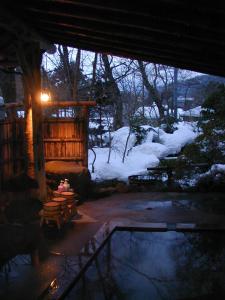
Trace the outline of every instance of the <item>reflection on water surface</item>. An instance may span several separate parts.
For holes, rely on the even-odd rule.
[[[201,232],[185,233],[172,231],[164,232],[138,232],[116,231],[106,245],[102,250],[70,293],[67,299],[86,299],[90,300],[113,299],[172,299],[222,299],[225,295],[225,236],[223,232]]]

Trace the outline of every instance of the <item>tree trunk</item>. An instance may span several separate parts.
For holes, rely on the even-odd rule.
[[[138,60],[139,67],[141,75],[142,75],[143,83],[148,92],[149,96],[151,97],[153,102],[157,105],[159,111],[159,115],[160,119],[163,119],[164,117],[164,109],[163,107],[162,102],[157,92],[157,91],[151,83],[149,82],[144,65],[142,61]]]
[[[74,88],[73,83],[74,85],[74,79],[72,75],[72,71],[70,65],[69,59],[69,55],[68,48],[65,46],[58,46],[58,50],[63,69],[65,76],[65,80],[67,84],[68,88],[69,98],[71,99],[75,99],[74,96]]]
[[[81,50],[79,49],[78,48],[77,52],[75,64],[74,73],[74,97],[75,101],[78,101],[78,93],[80,78],[80,64],[81,54]]]
[[[178,73],[178,69],[176,68],[174,68],[174,75],[173,90],[173,96],[174,116],[176,120],[178,116],[177,113],[177,89]]]
[[[94,88],[96,81],[96,73],[97,65],[98,57],[98,53],[95,53],[94,59],[92,64],[93,64],[92,76],[91,87],[91,98],[93,98],[95,94]]]
[[[122,127],[123,125],[123,105],[119,88],[113,76],[112,69],[111,69],[108,57],[106,54],[102,54],[102,59],[104,64],[105,70],[105,75],[106,81],[107,79],[110,84],[110,85],[112,92],[113,95],[112,98],[114,106],[114,130],[118,130],[117,129]]]
[[[129,131],[126,141],[125,148],[123,154],[122,163],[124,163],[127,150],[128,144],[129,139],[131,134],[131,127],[129,127]]]
[[[89,114],[88,107],[83,107],[82,110],[82,116],[84,121],[83,124],[83,146],[84,144],[83,153],[83,166],[87,168],[88,170],[88,130]]]

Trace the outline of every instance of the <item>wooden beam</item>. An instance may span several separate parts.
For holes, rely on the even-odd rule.
[[[18,18],[16,14],[12,13],[13,10],[9,10],[5,4],[1,2],[0,5],[0,28],[4,28],[4,30],[15,37],[19,40],[28,41],[32,41],[39,42],[40,44],[40,49],[49,51],[53,54],[56,50],[54,45],[50,43],[47,39],[42,36],[34,29],[32,27],[30,24],[28,25]]]
[[[14,102],[10,103],[6,103],[0,106],[6,109],[9,109],[19,107],[23,107],[24,105],[24,103],[20,102]]]
[[[158,35],[158,39],[164,35],[165,39],[174,38],[178,39],[181,37],[194,41],[200,41],[220,43],[224,43],[223,38],[225,35],[225,30],[222,25],[221,28],[210,26],[207,28],[197,27],[194,23],[186,24],[183,23],[178,25],[173,21],[166,22],[164,20],[148,18],[143,25],[143,18],[138,20],[129,16],[130,22],[125,22],[122,15],[116,22],[114,17],[110,22],[111,17],[103,14],[97,18],[95,16],[88,18],[86,12],[86,11],[80,16],[76,10],[74,12],[70,11],[66,14],[61,11],[57,11],[38,9],[31,9],[26,13],[29,15],[28,19],[32,24],[36,22],[40,25],[44,22],[51,22],[57,25],[65,24],[63,25],[77,26],[91,30],[94,29],[102,30],[106,32],[113,32],[116,34],[121,32],[129,34],[134,34],[136,33],[141,35],[154,36]],[[219,34],[220,39],[216,38]]]
[[[198,65],[210,66],[213,61],[214,64],[218,63],[220,64],[224,62],[221,59],[224,55],[219,56],[219,52],[217,57],[207,56],[211,53],[203,52],[195,53],[191,55],[187,55],[177,52],[169,51],[168,48],[162,49],[157,49],[153,47],[139,47],[139,45],[129,44],[124,43],[119,41],[111,40],[105,40],[101,38],[80,37],[76,37],[73,39],[71,39],[69,34],[64,33],[64,38],[63,36],[64,44],[72,43],[75,47],[79,48],[92,46],[103,50],[98,52],[104,52],[107,47],[109,52],[115,48],[121,49],[121,56],[123,52],[131,53],[132,57],[132,52],[140,53],[140,55],[146,54],[144,55],[151,57],[155,57],[175,60],[178,62],[180,61],[188,63],[193,62],[195,59],[198,63]],[[55,34],[57,40],[60,38],[60,34]],[[49,36],[53,36],[52,32]],[[205,57],[205,63],[203,61]]]
[[[207,61],[202,60],[198,61],[194,57],[189,60],[186,59],[185,56],[181,59],[181,58],[178,59],[175,54],[173,55],[164,55],[159,52],[158,53],[147,51],[143,52],[141,48],[137,50],[130,49],[123,47],[116,46],[112,43],[108,44],[100,42],[87,41],[83,42],[74,39],[74,40],[66,38],[57,39],[59,43],[69,46],[80,48],[84,50],[92,51],[114,55],[117,55],[123,57],[134,59],[143,59],[141,60],[172,66],[189,70],[211,74],[222,76],[225,76],[225,68],[224,64],[225,60],[221,60],[220,65],[211,64],[209,60]]]
[[[83,107],[92,106],[96,106],[96,102],[94,101],[51,101],[47,102],[43,102],[42,104],[43,108],[50,107],[76,107],[78,106]]]
[[[54,5],[52,5],[52,1],[39,1],[23,7],[29,12],[34,11],[45,12],[49,15],[53,14],[58,15],[71,16],[85,20],[93,20],[108,23],[129,26],[133,28],[137,27],[142,28],[148,28],[156,24],[162,28],[173,31],[186,28],[186,32],[192,26],[198,29],[202,29],[212,31],[217,29],[217,32],[224,32],[225,15],[223,11],[214,12],[212,8],[211,11],[205,11],[202,9],[196,9],[190,5],[179,5],[179,2],[174,4],[169,1],[161,1],[152,1],[150,6],[148,2],[142,5],[139,3],[131,3],[122,9],[116,10],[121,5],[123,1],[118,2],[113,6],[109,4],[96,7],[89,2],[90,6],[84,6],[76,2],[64,1],[61,3],[54,1]]]
[[[214,64],[221,64],[222,57],[225,57],[223,49],[218,49],[217,55],[215,58],[214,55],[215,45],[211,46],[207,45],[207,51],[203,51],[202,48],[197,48],[194,44],[192,49],[187,49],[182,45],[173,43],[173,45],[168,45],[163,42],[153,41],[155,42],[143,41],[134,38],[130,38],[124,37],[124,38],[112,36],[106,34],[102,34],[96,33],[94,35],[89,33],[84,34],[79,31],[66,31],[62,29],[57,29],[57,25],[56,28],[50,28],[46,29],[46,34],[50,36],[56,36],[56,38],[64,35],[64,38],[72,39],[79,43],[81,40],[84,44],[86,40],[87,43],[96,42],[101,43],[109,46],[107,47],[116,46],[123,47],[129,49],[136,50],[140,50],[140,44],[143,52],[164,54],[167,55],[176,56],[177,59],[185,57],[186,61],[190,61],[194,58],[200,61],[204,59],[211,62],[213,58]]]
[[[88,27],[86,23],[84,27],[79,24],[74,25],[63,23],[58,24],[53,22],[49,20],[41,20],[40,24],[36,24],[36,26],[40,31],[45,30],[45,33],[51,38],[63,37],[67,36],[74,40],[77,38],[85,38],[106,40],[118,42],[125,45],[133,45],[136,47],[141,45],[141,48],[145,48],[149,47],[152,49],[156,49],[163,50],[170,52],[182,52],[182,54],[190,55],[190,56],[194,53],[202,52],[202,50],[207,48],[207,53],[210,52],[214,53],[216,47],[218,47],[218,53],[223,54],[223,50],[222,45],[225,45],[225,41],[221,41],[215,38],[214,36],[214,40],[194,39],[192,36],[189,40],[182,37],[179,38],[174,35],[169,37],[163,33],[152,33],[150,34],[143,31],[137,32],[136,31],[128,32],[125,29],[121,30],[116,30],[111,27],[107,28],[99,26],[100,28],[93,26]],[[199,46],[199,41],[201,41],[201,46]]]
[[[50,101],[48,102],[42,102],[41,104],[43,108],[48,107],[74,107],[81,106],[79,107],[88,106],[96,106],[96,101]],[[23,107],[24,109],[24,103],[22,102],[15,102],[13,103],[6,103],[2,105],[0,105],[0,107],[2,107],[6,109],[9,109],[19,107]]]
[[[43,135],[42,107],[40,102],[41,82],[41,76],[40,69],[42,56],[42,52],[38,43],[25,43],[22,42],[18,43],[17,54],[23,74],[23,78],[25,97],[25,120],[26,126],[25,139],[26,151],[25,151],[27,159],[27,172],[29,176],[37,181],[39,188],[37,197],[44,202],[46,199],[46,184],[45,169],[44,158]]]
[[[148,5],[149,1],[142,0],[137,3],[132,1],[126,0],[121,1],[117,0],[109,2],[104,6],[104,1],[100,0],[85,0],[87,1],[79,0],[56,0],[53,2],[62,3],[67,3],[76,6],[78,5],[82,7],[89,8],[103,9],[116,12],[118,13],[122,12],[127,13],[136,13],[137,15],[144,16],[148,15],[148,10],[145,8],[150,6]],[[206,13],[225,13],[225,7],[222,2],[218,3],[221,5],[212,5],[204,0],[199,0],[191,3],[191,8],[198,12],[199,9]],[[180,16],[186,9],[190,8],[190,0],[176,1],[178,0],[157,0],[157,4],[166,11],[167,6],[171,6],[171,9],[176,9],[174,8],[180,9]],[[155,6],[154,2],[152,1],[154,5],[149,7],[152,9],[153,10]]]

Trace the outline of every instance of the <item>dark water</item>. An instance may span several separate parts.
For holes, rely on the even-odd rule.
[[[131,299],[135,300],[160,299],[225,299],[225,233],[221,232],[201,232],[185,233],[172,231],[164,232],[138,232],[116,231],[110,240],[102,250],[70,293],[66,299],[86,299],[91,300],[112,299]]]
[[[131,209],[139,210],[153,208],[151,209],[158,208],[165,208],[174,207],[183,208],[189,210],[198,210],[204,212],[217,214],[221,215],[225,215],[225,194],[216,193],[212,194],[213,193],[196,194],[192,193],[186,194],[185,193],[181,194],[168,195],[167,193],[160,194],[160,199],[151,200],[147,201],[141,201],[137,203],[131,203],[126,205],[126,208]]]

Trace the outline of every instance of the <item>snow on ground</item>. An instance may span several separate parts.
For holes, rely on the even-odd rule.
[[[154,155],[140,154],[140,152],[132,153],[127,157],[124,163],[122,163],[122,158],[116,151],[112,151],[111,155],[111,159],[109,164],[107,164],[108,148],[97,148],[95,150],[97,157],[95,165],[95,173],[92,173],[92,180],[106,180],[113,179],[117,178],[117,179],[126,181],[128,180],[128,176],[136,174],[141,174],[146,172],[147,167],[152,166],[157,166],[159,162],[158,158]],[[93,160],[93,153],[89,150],[89,168],[91,172],[91,163]]]
[[[112,149],[110,163],[107,163],[109,148],[94,148],[95,152],[96,152],[95,171],[92,175],[92,180],[107,180],[116,178],[120,180],[128,181],[128,176],[138,174],[142,174],[146,173],[147,168],[157,166],[159,163],[159,159],[167,156],[171,154],[175,154],[179,153],[182,147],[187,144],[192,142],[196,138],[197,134],[193,130],[195,129],[189,123],[181,122],[177,124],[177,129],[171,134],[166,133],[161,129],[155,128],[159,135],[159,143],[153,142],[152,143],[153,137],[156,133],[151,131],[148,133],[146,138],[141,145],[134,146],[136,141],[135,134],[131,133],[128,143],[127,150],[124,163],[122,163],[122,158],[126,143],[127,137],[129,133],[129,127],[123,127],[112,133]],[[94,156],[91,150],[89,150],[89,169],[91,173],[91,166]]]
[[[165,146],[159,143],[147,142],[146,142],[142,144],[132,148],[131,153],[132,154],[136,153],[136,154],[154,155],[158,158],[160,158],[168,156],[169,152],[169,149]]]

